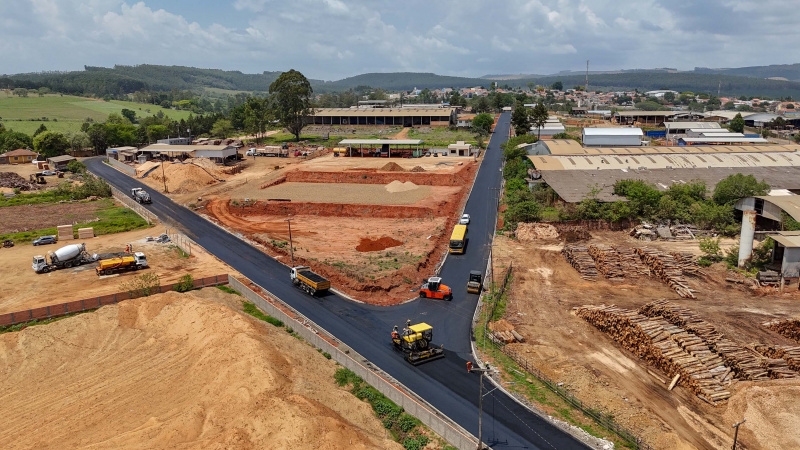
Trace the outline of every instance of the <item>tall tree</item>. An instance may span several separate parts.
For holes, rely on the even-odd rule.
[[[244,126],[245,131],[256,135],[256,140],[259,145],[262,136],[270,122],[271,118],[271,113],[267,98],[250,97],[245,104],[244,115],[245,115]]]
[[[220,119],[216,121],[211,129],[211,134],[222,138],[226,138],[234,132],[234,128],[229,120],[225,119]]]
[[[125,108],[123,108],[121,112],[121,115],[126,118],[132,123],[136,123],[136,112],[133,110]]]
[[[33,132],[33,137],[35,137],[44,132],[48,131],[47,127],[43,124],[40,124],[40,125],[34,133]]]
[[[487,135],[491,132],[491,127],[494,123],[494,118],[491,114],[485,113],[481,113],[476,116],[472,121],[472,128],[477,132],[482,132]]]
[[[293,69],[283,73],[269,87],[271,107],[274,116],[279,122],[284,127],[299,141],[302,129],[307,125],[308,117],[313,115],[313,110],[311,99],[313,91],[309,81],[302,73]]]
[[[522,102],[518,101],[516,104],[511,117],[511,122],[517,136],[520,136],[528,133],[531,126],[531,119],[526,108],[524,107]]]
[[[745,125],[745,122],[741,114],[742,113],[737,113],[735,117],[731,120],[728,127],[731,132],[739,133],[743,133]]]
[[[19,149],[23,149],[32,147],[32,141],[31,137],[24,133],[8,130],[0,135],[0,153],[4,153],[8,151]]]
[[[530,115],[532,125],[536,127],[538,131],[537,138],[540,139],[541,135],[541,129],[545,124],[549,116],[549,112],[543,103],[539,102],[534,108]]]
[[[33,144],[34,150],[44,156],[49,157],[57,156],[65,154],[70,147],[70,145],[66,137],[61,132],[47,131],[36,136],[33,140]]]

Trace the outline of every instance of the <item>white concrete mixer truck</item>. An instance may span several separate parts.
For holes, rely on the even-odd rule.
[[[94,262],[96,258],[85,251],[85,243],[73,244],[65,246],[53,252],[49,252],[46,257],[41,255],[34,256],[32,268],[37,273],[46,273],[55,270],[77,266],[82,264]]]

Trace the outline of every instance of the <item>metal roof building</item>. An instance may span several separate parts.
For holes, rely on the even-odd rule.
[[[391,158],[392,146],[404,146],[418,150],[425,141],[417,139],[346,139],[339,142],[338,145],[347,148],[347,154],[352,157],[355,150],[360,156],[364,156],[364,149],[369,153],[385,153]],[[399,150],[397,147],[395,150]]]
[[[417,126],[448,126],[456,123],[458,107],[432,107],[422,108],[409,106],[410,107],[394,108],[319,108],[314,110],[314,115],[308,118],[309,124],[320,125],[365,125],[388,126],[402,126],[406,127]]]
[[[784,221],[784,213],[800,222],[800,195],[770,195],[764,196],[751,197],[740,199],[736,204],[736,209],[741,210],[743,215],[738,257],[741,268],[752,255],[754,235],[756,227],[760,227],[774,230],[782,225]],[[767,235],[777,242],[773,252],[773,264],[780,263],[780,273],[783,278],[800,278],[800,231],[775,231]]]
[[[685,133],[689,130],[712,129],[720,130],[721,128],[720,124],[716,122],[664,122],[664,126],[668,134],[681,134]]]
[[[718,136],[688,137],[683,137],[678,139],[679,145],[696,145],[700,144],[711,145],[742,144],[769,144],[769,140],[759,137],[745,137],[743,134],[741,137],[735,136],[724,136],[721,132]]]
[[[626,128],[619,127],[615,128],[584,128],[582,132],[582,139],[584,146],[591,147],[609,147],[632,146],[641,146],[643,134],[641,128]]]

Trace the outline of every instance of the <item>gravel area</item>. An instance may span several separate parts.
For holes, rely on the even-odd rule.
[[[419,186],[414,189],[401,192],[388,192],[386,185],[335,183],[297,183],[289,182],[253,192],[250,198],[261,200],[272,199],[289,199],[293,201],[335,203],[359,204],[406,205],[413,204],[429,196],[431,192],[431,186]]]

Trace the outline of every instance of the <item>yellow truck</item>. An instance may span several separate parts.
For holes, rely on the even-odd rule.
[[[299,266],[291,268],[290,276],[293,284],[297,286],[312,296],[330,289],[331,285],[330,281],[310,270],[310,267],[306,266]]]
[[[138,270],[149,266],[144,253],[140,252],[137,252],[132,255],[111,258],[100,260],[96,269],[97,276],[106,275],[133,270]]]

